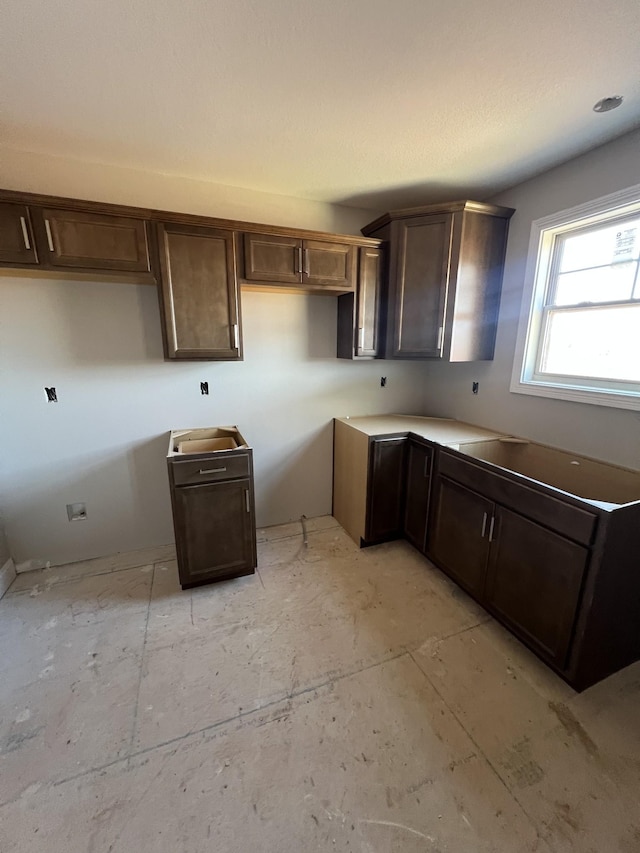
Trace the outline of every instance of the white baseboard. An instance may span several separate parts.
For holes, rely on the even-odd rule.
[[[5,593],[17,576],[13,560],[10,558],[2,567],[0,570],[0,598],[2,598]]]

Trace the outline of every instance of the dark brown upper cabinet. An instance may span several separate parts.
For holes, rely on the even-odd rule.
[[[493,358],[509,217],[514,213],[513,209],[467,201],[444,205],[433,205],[390,212],[363,228],[363,234],[385,240],[389,248],[389,284],[385,358],[438,359],[449,361],[489,360]]]
[[[271,234],[245,233],[243,239],[244,279],[249,282],[276,284],[301,288],[312,291],[328,292],[353,290],[355,286],[357,263],[357,249],[356,245],[326,240],[300,239],[295,237]]]
[[[47,207],[32,207],[31,212],[42,264],[56,268],[96,270],[96,271],[146,273],[151,272],[145,220],[107,214],[94,213],[78,210]]]
[[[38,261],[28,208],[24,205],[11,203],[0,203],[0,263],[8,265],[37,265]]]
[[[342,295],[338,297],[338,316],[337,357],[348,359],[369,359],[377,357],[379,353],[379,341],[381,330],[381,309],[383,253],[381,249],[370,247],[360,247],[359,252],[358,275],[356,292]]]
[[[235,260],[235,232],[221,229],[166,222],[157,224],[157,233],[160,262],[160,292],[165,356],[169,359],[198,360],[242,360],[242,351],[238,292]]]

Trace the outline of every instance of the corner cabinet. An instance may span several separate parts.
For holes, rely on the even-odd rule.
[[[514,213],[513,209],[466,201],[451,204],[392,211],[364,228],[362,234],[384,240],[388,243],[389,279],[385,357],[402,359],[440,359],[453,362],[493,359],[509,217]]]
[[[166,358],[180,360],[242,360],[242,350],[238,290],[235,261],[235,232],[222,229],[168,222],[156,224],[160,264],[160,288],[163,337]]]

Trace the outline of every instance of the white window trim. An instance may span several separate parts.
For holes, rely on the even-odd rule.
[[[623,190],[575,207],[535,220],[532,224],[510,390],[511,392],[625,409],[640,410],[640,396],[636,393],[584,389],[577,385],[546,382],[531,378],[535,348],[529,343],[538,339],[539,333],[540,308],[544,297],[544,288],[535,286],[542,276],[546,279],[550,257],[549,246],[554,236],[548,233],[552,229],[556,230],[565,225],[569,231],[577,219],[586,224],[591,216],[596,221],[603,213],[614,211],[621,215],[640,199],[640,183]]]

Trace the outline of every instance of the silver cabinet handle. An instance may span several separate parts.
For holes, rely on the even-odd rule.
[[[233,325],[234,345],[234,349],[239,349],[239,323],[238,325],[237,323]]]
[[[219,467],[221,468],[205,469],[200,469],[199,472],[200,475],[205,475],[209,474],[222,473],[226,472],[227,468],[225,467]]]
[[[495,516],[492,516],[490,525],[489,536],[488,538],[490,543],[491,542],[493,541],[494,524],[495,522]]]
[[[296,272],[301,274],[303,271],[303,251],[302,246],[298,247],[298,267],[296,271]]]
[[[310,250],[306,249],[304,251],[304,274],[309,277],[310,272],[309,251]]]
[[[442,348],[443,338],[443,330],[444,332],[443,326],[440,326],[438,330],[437,347],[438,351]]]
[[[245,500],[246,512],[250,514],[250,499],[249,490],[245,490]]]
[[[364,337],[365,331],[364,327],[359,327],[358,332],[359,343],[359,347],[362,351],[364,348]]]
[[[55,251],[50,223],[49,219],[44,219],[49,251],[54,252]]]
[[[25,248],[29,251],[31,248],[27,226],[25,217],[21,215],[20,220],[23,236]]]
[[[427,478],[429,474],[429,467],[430,459],[429,455],[425,455],[424,467],[423,472],[423,478]]]
[[[482,525],[481,538],[485,536],[487,520],[487,512],[483,513],[483,520]]]

